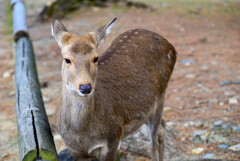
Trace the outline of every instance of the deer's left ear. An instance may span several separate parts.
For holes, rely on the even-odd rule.
[[[68,35],[70,35],[67,31],[66,27],[59,21],[57,20],[53,20],[52,22],[51,29],[52,35],[55,39],[60,47],[64,46],[63,45],[63,40],[67,41],[66,40],[66,36],[69,40],[70,36]]]
[[[102,45],[108,34],[110,34],[112,28],[114,24],[117,19],[118,18],[114,18],[114,19],[105,25],[99,28],[94,32],[93,33],[95,37],[97,47],[100,47],[98,46]]]

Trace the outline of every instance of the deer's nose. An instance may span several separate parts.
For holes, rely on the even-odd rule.
[[[84,94],[88,94],[91,93],[92,89],[91,85],[89,84],[85,85],[81,85],[79,86],[80,92]]]

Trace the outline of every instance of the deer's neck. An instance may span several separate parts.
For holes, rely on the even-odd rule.
[[[76,130],[80,128],[82,126],[86,124],[87,120],[89,120],[93,111],[94,100],[94,96],[86,97],[79,96],[78,94],[71,91],[65,87],[63,87],[62,96],[62,105],[61,114],[64,119],[61,120],[63,120],[72,128],[73,128]]]

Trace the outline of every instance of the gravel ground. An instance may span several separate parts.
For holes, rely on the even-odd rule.
[[[172,1],[161,3],[155,0],[151,0],[151,5],[156,9],[152,11],[133,8],[131,9],[114,6],[107,8],[84,8],[81,10],[70,14],[62,21],[71,32],[78,34],[83,34],[97,28],[114,17],[118,17],[118,20],[114,27],[105,44],[101,47],[100,52],[106,50],[112,40],[125,31],[136,28],[145,28],[157,32],[169,40],[175,47],[178,52],[178,58],[167,92],[163,117],[167,122],[169,137],[168,142],[170,143],[169,147],[166,151],[176,150],[176,153],[182,154],[185,158],[179,160],[201,159],[207,154],[215,159],[240,160],[240,152],[225,148],[220,148],[219,145],[226,145],[229,147],[240,143],[240,132],[236,129],[240,128],[240,84],[222,85],[219,84],[230,81],[240,81],[240,58],[239,54],[240,48],[240,21],[238,12],[217,12],[221,6],[220,2],[212,1],[209,2],[218,4],[214,8],[200,7],[200,2],[188,8],[181,6],[177,8],[172,7]],[[41,23],[36,21],[37,15],[43,5],[46,1],[37,1],[29,0],[26,4],[29,30],[31,38],[33,42],[36,58],[40,83],[46,83],[47,87],[42,88],[43,95],[47,112],[54,136],[55,141],[58,152],[66,148],[60,136],[56,131],[54,124],[54,115],[56,102],[61,85],[61,77],[60,72],[62,59],[59,48],[50,33],[50,27],[51,21]],[[4,22],[6,6],[6,2],[0,1],[1,5],[0,16],[0,58],[1,58],[0,69],[0,160],[14,161],[18,159],[17,133],[15,107],[15,98],[13,76],[14,78],[14,49],[10,43],[11,35],[5,33],[6,26]],[[133,152],[122,150],[122,155],[121,160],[150,160],[148,156],[141,155],[137,152]],[[166,160],[178,160],[177,156],[170,157],[170,154],[167,154]],[[220,135],[228,140],[221,141]],[[195,141],[198,134],[201,140]],[[234,5],[230,5],[226,7],[234,7]],[[208,137],[204,140],[205,135]],[[230,126],[230,130],[226,129]]]

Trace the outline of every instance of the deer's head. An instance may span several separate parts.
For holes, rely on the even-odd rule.
[[[52,21],[52,34],[56,40],[61,50],[62,56],[63,56],[62,71],[63,82],[67,89],[72,92],[77,93],[81,96],[87,96],[92,94],[94,90],[96,81],[96,77],[98,64],[98,59],[99,55],[96,49],[105,41],[106,37],[110,32],[117,18],[115,18],[107,24],[101,27],[95,31],[87,33],[86,35],[81,35],[81,36],[69,33],[65,27],[60,21],[56,20]]]

